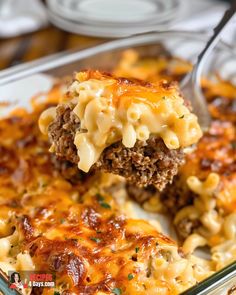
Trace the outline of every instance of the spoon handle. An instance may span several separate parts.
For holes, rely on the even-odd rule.
[[[218,24],[214,29],[214,33],[207,43],[206,45],[200,54],[199,54],[195,69],[194,68],[195,73],[195,77],[200,83],[200,74],[202,71],[202,67],[204,63],[211,51],[215,46],[219,40],[221,34],[234,15],[236,11],[236,0],[232,1],[230,6],[225,12],[223,16]]]

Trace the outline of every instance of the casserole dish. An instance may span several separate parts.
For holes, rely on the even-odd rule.
[[[8,111],[20,106],[29,107],[29,99],[34,95],[48,90],[57,79],[70,75],[72,72],[87,68],[94,68],[107,71],[112,70],[119,60],[124,49],[133,48],[141,55],[152,57],[160,55],[166,50],[175,56],[194,62],[197,54],[204,45],[207,36],[188,32],[162,32],[160,33],[153,33],[131,37],[126,39],[118,40],[104,44],[78,52],[72,52],[46,58],[5,70],[0,73],[0,102],[13,102],[6,108],[2,108],[0,114],[4,116]],[[235,54],[231,48],[222,42],[216,49],[213,56],[205,67],[203,74],[213,80],[215,76],[210,73],[218,73],[225,79],[234,82],[236,77]],[[202,283],[190,290],[183,294],[212,294],[223,294],[227,294],[228,289],[232,288],[235,283],[235,266],[230,267],[230,274],[220,271]],[[162,224],[165,233],[173,237],[173,231],[168,220],[158,215],[158,217]],[[149,218],[146,212],[140,211],[138,217]],[[207,255],[206,251],[202,251],[200,255]],[[222,292],[223,283],[225,287]]]

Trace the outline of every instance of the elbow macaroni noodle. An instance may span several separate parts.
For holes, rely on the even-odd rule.
[[[228,240],[212,248],[211,253],[212,251],[212,259],[215,263],[216,270],[219,270],[228,264],[235,261],[236,257],[236,238]]]
[[[236,213],[232,213],[226,217],[223,225],[224,229],[224,232],[227,239],[235,239],[236,237]]]
[[[207,242],[205,238],[198,234],[191,234],[184,242],[183,247],[183,251],[186,253],[192,253],[194,252],[196,248],[201,247],[207,245]]]

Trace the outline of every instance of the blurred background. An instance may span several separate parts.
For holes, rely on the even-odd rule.
[[[78,50],[96,45],[110,40],[152,31],[181,30],[210,32],[222,15],[228,6],[230,1],[216,0],[43,0],[0,0],[0,70],[21,63],[66,50]],[[231,46],[236,46],[236,17],[227,29],[222,39]]]

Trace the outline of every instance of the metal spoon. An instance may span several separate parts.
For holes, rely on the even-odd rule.
[[[202,51],[199,55],[197,61],[192,70],[183,80],[180,84],[181,91],[184,96],[190,100],[193,107],[194,112],[198,117],[199,122],[201,127],[203,131],[208,129],[211,120],[210,115],[208,111],[207,103],[201,91],[201,76],[203,67],[205,62],[218,42],[222,33],[232,18],[236,11],[236,1],[233,1],[230,6],[228,10],[227,9],[222,18],[218,24],[214,29],[214,33],[212,37],[211,37]]]

